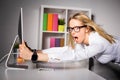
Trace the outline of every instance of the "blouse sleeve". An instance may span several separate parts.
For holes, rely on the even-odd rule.
[[[87,59],[96,55],[102,52],[103,50],[104,52],[104,48],[105,49],[103,45],[91,44],[93,45],[89,46],[79,47],[79,45],[77,45],[74,51],[75,57],[78,61],[79,60]]]
[[[55,47],[47,49],[45,49],[41,52],[48,54],[49,59],[48,62],[58,62],[68,60],[74,60],[73,50],[69,47],[67,46],[63,47]]]
[[[71,48],[67,46],[63,47],[56,47],[43,50],[43,53],[47,53],[49,58],[48,62],[57,62],[71,60],[81,60],[89,58],[96,55],[97,54],[102,52],[103,50],[104,52],[104,46],[103,45],[99,45],[99,46],[96,44],[94,44],[90,46],[83,47],[82,45],[78,44],[77,43],[75,49],[71,49]]]

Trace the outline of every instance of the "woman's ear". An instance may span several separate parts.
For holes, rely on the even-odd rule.
[[[87,34],[90,30],[90,27],[87,26],[86,28],[86,32]]]
[[[86,29],[86,34],[88,31],[88,29]]]

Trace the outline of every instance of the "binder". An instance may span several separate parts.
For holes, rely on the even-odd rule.
[[[52,30],[54,31],[58,31],[58,14],[53,14],[53,26]]]
[[[53,14],[52,13],[48,13],[48,18],[47,27],[47,31],[52,31],[53,19]]]
[[[47,27],[48,15],[49,14],[45,13],[43,15],[43,31],[46,31],[47,29]]]

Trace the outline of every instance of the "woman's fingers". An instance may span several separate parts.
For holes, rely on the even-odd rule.
[[[19,44],[19,50],[21,54],[22,52],[26,46],[25,47],[25,42],[22,42],[22,44]]]
[[[24,46],[26,46],[25,41],[23,41],[22,44]]]

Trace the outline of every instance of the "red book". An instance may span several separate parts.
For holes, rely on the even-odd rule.
[[[54,31],[58,31],[58,14],[53,14],[53,26],[52,30]]]

